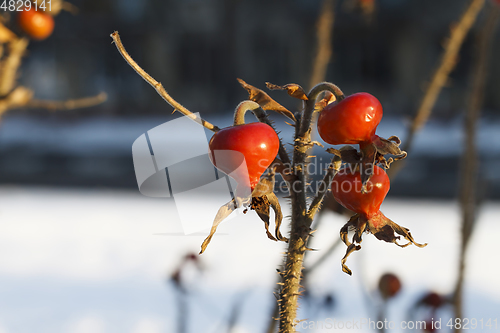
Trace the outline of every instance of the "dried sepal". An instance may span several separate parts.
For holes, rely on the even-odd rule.
[[[349,220],[341,229],[340,232],[340,237],[344,244],[348,246],[352,244],[351,243],[348,238],[348,232],[350,228],[353,229],[356,227],[357,220],[359,216],[359,214],[354,214]]]
[[[421,248],[427,246],[427,243],[421,244],[415,242],[412,235],[411,236],[410,230],[397,224],[391,220],[389,218],[387,222],[387,223],[396,233],[404,237],[408,242],[407,244],[401,245],[395,242],[398,246],[405,247],[411,244],[413,244],[418,247]]]
[[[346,263],[347,259],[350,255],[352,253],[355,251],[359,251],[361,248],[361,246],[360,245],[352,244],[348,246],[345,256],[343,257],[341,261],[342,271],[348,274],[348,275],[352,275],[352,271],[349,269],[345,263]]]
[[[412,244],[420,248],[427,246],[427,243],[423,244],[416,243],[408,229],[401,226],[386,217],[379,211],[378,213],[368,218],[361,214],[355,214],[350,219],[340,230],[340,235],[341,239],[347,246],[346,254],[341,261],[342,269],[347,274],[352,275],[352,271],[346,266],[347,259],[351,253],[361,249],[362,235],[365,232],[374,234],[377,239],[392,243],[404,248]],[[398,241],[401,238],[395,234],[402,236],[409,242],[405,244],[399,244]],[[354,234],[352,238],[352,243],[348,238],[348,232],[350,229],[354,230]]]
[[[307,95],[301,86],[297,84],[292,83],[281,86],[273,84],[269,82],[266,82],[266,87],[270,90],[286,90],[288,94],[292,97],[303,100],[307,101],[308,99]]]
[[[255,87],[247,83],[238,77],[238,81],[242,87],[248,91],[249,95],[249,99],[259,104],[264,110],[268,110],[277,112],[285,116],[294,121],[296,121],[295,117],[292,112],[291,112],[280,104],[274,100],[266,93],[262,90]]]
[[[279,202],[277,196],[273,193],[272,193],[259,197],[253,197],[252,200],[251,209],[255,210],[258,215],[264,223],[266,231],[268,238],[275,241],[279,240],[281,241],[288,242],[288,239],[282,235],[280,229],[283,218],[283,216]],[[270,208],[272,208],[274,212],[275,216],[275,236],[272,235],[269,230],[270,222]]]
[[[360,214],[354,214],[350,219],[341,229],[340,234],[341,239],[347,246],[346,254],[344,256],[341,261],[342,271],[352,276],[352,271],[347,267],[346,262],[348,258],[352,252],[360,250],[361,246],[358,244],[362,242],[361,236],[366,229],[366,223],[360,219]],[[349,229],[354,230],[353,238],[351,243],[348,238],[348,233]]]
[[[360,169],[362,184],[362,192],[365,193],[367,184],[371,177],[375,164],[382,164],[386,170],[389,168],[393,161],[406,158],[407,153],[399,148],[401,141],[397,136],[392,136],[388,139],[386,139],[376,136],[372,142],[361,145],[360,153],[361,153]],[[385,155],[392,155],[394,156],[387,159]]]
[[[344,146],[339,150],[333,148],[329,148],[326,150],[327,152],[335,155],[340,157],[342,161],[348,163],[352,164],[356,164],[361,162],[362,156],[354,147],[347,145],[348,146]]]
[[[274,241],[278,240],[273,236],[269,230],[270,222],[269,223],[270,215],[270,205],[269,201],[266,196],[262,196],[260,197],[252,197],[252,200],[251,209],[255,210],[258,215],[260,218],[264,223],[266,231],[268,238]]]
[[[274,189],[275,181],[275,167],[271,167],[267,169],[267,173],[261,177],[258,184],[257,184],[252,192],[252,197],[260,197],[266,195],[270,193],[273,193]]]
[[[407,153],[401,150],[399,146],[401,144],[401,140],[396,136],[392,136],[387,139],[382,138],[378,137],[373,141],[373,145],[376,147],[377,153],[383,156],[389,154],[394,156],[394,160],[404,159],[407,155]]]
[[[280,160],[275,160],[270,168],[268,168],[268,172],[262,177],[252,192],[252,202],[250,208],[255,210],[265,225],[267,236],[273,240],[288,241],[288,239],[281,234],[280,229],[283,217],[278,198],[274,193],[275,175],[275,171],[278,166],[283,165]],[[270,220],[269,222],[270,212],[270,208],[272,208],[275,215],[275,237],[270,233],[269,228]]]
[[[201,246],[201,249],[200,254],[202,254],[203,253],[210,242],[217,229],[218,225],[234,211],[237,207],[236,201],[237,200],[233,199],[221,207],[220,207],[213,222],[210,233],[207,237],[203,242]]]
[[[275,234],[277,239],[281,241],[288,242],[288,238],[285,237],[281,235],[280,229],[283,218],[283,216],[279,202],[278,198],[277,197],[274,193],[271,193],[266,195],[271,207],[273,210],[275,214]]]

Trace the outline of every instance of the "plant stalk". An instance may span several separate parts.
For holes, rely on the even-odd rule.
[[[324,82],[312,88],[305,103],[305,109],[301,116],[297,118],[293,159],[293,167],[296,178],[291,184],[292,217],[288,251],[287,250],[284,269],[281,273],[283,286],[280,292],[279,333],[290,333],[295,332],[296,318],[301,286],[300,284],[303,267],[304,254],[307,249],[307,241],[311,233],[311,226],[316,210],[314,208],[312,213],[308,214],[306,190],[307,175],[306,164],[309,157],[308,151],[311,146],[311,121],[315,106],[316,98],[324,91],[331,91],[339,102],[345,96],[338,87],[330,83]],[[318,203],[314,206],[319,206],[326,192],[319,191],[317,198],[312,201]]]
[[[469,103],[465,117],[465,136],[463,162],[463,166],[461,178],[461,202],[462,218],[461,243],[458,272],[458,276],[455,289],[453,304],[456,318],[463,318],[463,287],[465,274],[467,247],[475,226],[478,207],[477,185],[479,166],[478,160],[479,158],[476,147],[476,140],[477,124],[483,102],[483,93],[485,88],[488,71],[488,67],[493,39],[496,26],[500,17],[500,6],[494,5],[489,12],[484,25],[478,37],[477,45],[478,44],[476,57],[473,70],[472,86],[470,92]],[[455,332],[460,331],[456,329]]]

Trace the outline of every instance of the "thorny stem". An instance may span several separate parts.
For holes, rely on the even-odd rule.
[[[476,128],[483,100],[483,93],[488,71],[488,66],[495,29],[500,16],[500,7],[495,4],[489,12],[486,22],[478,37],[478,44],[476,57],[473,72],[473,78],[468,108],[465,117],[465,135],[466,133],[464,148],[461,191],[461,198],[462,220],[460,258],[459,260],[458,277],[455,288],[454,297],[455,318],[463,318],[462,299],[462,295],[465,270],[465,258],[468,244],[474,228],[478,209],[477,198],[478,159],[476,145]]]
[[[316,83],[324,80],[326,75],[327,66],[331,59],[332,49],[331,37],[334,20],[334,6],[335,0],[324,0],[322,5],[321,12],[318,18],[316,26],[317,43],[316,46],[316,55],[313,66],[310,82],[310,87],[313,87]],[[270,322],[266,333],[273,333],[275,329],[276,320],[279,314],[280,305],[278,301],[273,309]],[[283,146],[281,144],[280,147],[279,156],[284,164],[290,166],[290,160]],[[323,196],[316,198],[317,202],[310,206],[312,207],[316,205],[320,206]],[[296,122],[296,133],[299,130],[300,122]],[[287,180],[290,195],[292,195],[291,190],[292,188]],[[339,88],[335,87],[337,91],[341,93]],[[329,182],[328,181],[326,187],[327,190]]]
[[[171,97],[161,84],[152,77],[137,64],[131,57],[127,52],[124,47],[117,31],[115,31],[110,35],[112,38],[118,50],[123,57],[130,66],[147,82],[154,88],[161,97],[175,109],[194,121],[200,124],[211,131],[216,132],[220,130],[219,128],[211,123],[200,118],[179,103]]]
[[[314,216],[307,213],[306,192],[305,188],[307,175],[305,171],[305,166],[308,156],[307,152],[311,144],[310,136],[311,128],[311,121],[314,110],[316,99],[320,93],[326,90],[332,92],[338,100],[342,100],[344,96],[341,90],[336,86],[330,83],[324,82],[313,87],[308,95],[304,111],[301,116],[297,118],[293,159],[294,172],[297,178],[293,182],[292,187],[295,191],[291,191],[292,213],[291,230],[288,249],[285,262],[284,269],[281,273],[283,284],[280,294],[279,304],[280,308],[279,333],[288,333],[295,332],[296,316],[298,305],[298,300],[300,293],[300,283],[303,266],[304,255],[307,248],[307,242],[311,231],[310,227]]]
[[[402,150],[408,152],[413,142],[414,136],[422,127],[427,121],[430,115],[441,90],[446,83],[450,73],[457,64],[457,56],[463,42],[467,34],[474,23],[478,15],[484,4],[485,0],[471,0],[468,7],[460,19],[457,25],[451,28],[450,36],[446,42],[444,51],[442,55],[440,64],[434,73],[430,83],[422,99],[418,110],[409,130],[405,145]]]

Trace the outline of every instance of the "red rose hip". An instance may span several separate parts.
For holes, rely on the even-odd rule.
[[[340,170],[335,176],[332,181],[331,186],[332,193],[335,199],[346,208],[351,210],[368,218],[372,217],[378,213],[381,205],[387,194],[390,188],[390,182],[389,178],[384,170],[374,164],[373,174],[366,186],[366,193],[362,193],[361,189],[362,187],[361,176],[359,170],[354,171],[347,167]]]
[[[224,173],[229,174],[237,181],[239,185],[247,185],[253,190],[259,181],[261,176],[274,160],[279,150],[279,138],[273,128],[266,124],[262,123],[250,123],[225,128],[215,133],[211,139],[209,145],[209,155],[210,159],[215,166]],[[240,168],[243,161],[243,157],[246,164],[246,168]],[[248,170],[248,174],[244,171]]]
[[[25,10],[21,11],[18,15],[18,23],[21,28],[32,38],[36,40],[41,40],[45,39],[51,35],[53,31],[54,27],[54,20],[52,16],[41,11],[35,10],[33,7],[29,10]]]
[[[351,95],[340,101],[329,104],[320,112],[317,125],[319,134],[324,141],[332,145],[343,144],[356,144],[373,141],[376,137],[375,133],[376,129],[382,118],[383,110],[380,101],[370,94],[361,92]]]

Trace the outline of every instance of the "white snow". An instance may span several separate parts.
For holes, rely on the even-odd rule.
[[[126,332],[137,333],[174,332],[177,317],[175,290],[167,279],[186,253],[197,253],[205,235],[183,236],[173,200],[146,198],[134,191],[80,190],[5,186],[0,189],[0,332]],[[404,249],[377,240],[371,235],[365,235],[361,251],[352,254],[347,263],[354,273],[352,278],[341,272],[340,262],[346,247],[341,244],[328,260],[310,276],[311,305],[320,300],[320,296],[331,291],[336,296],[336,306],[333,311],[317,310],[304,303],[298,315],[309,320],[376,318],[363,301],[363,287],[373,291],[380,275],[388,270],[397,273],[403,282],[403,289],[391,305],[388,317],[397,323],[405,319],[406,310],[426,289],[449,294],[455,283],[458,256],[459,208],[456,203],[447,201],[390,200],[383,204],[382,210],[389,218],[410,229],[416,241],[430,243],[424,250],[411,246]],[[205,268],[201,274],[191,268],[185,276],[189,291],[189,332],[223,332],[232,306],[238,302],[243,302],[237,325],[237,332],[263,332],[267,324],[273,300],[272,292],[276,281],[276,269],[281,261],[284,245],[267,239],[262,223],[252,211],[223,223],[200,260]],[[470,318],[497,318],[500,310],[500,271],[498,264],[500,226],[499,222],[500,206],[497,202],[489,202],[483,208],[469,249],[465,299],[465,315]],[[310,253],[307,262],[312,263],[336,237],[346,218],[327,213],[311,245],[319,251]],[[196,200],[216,200],[207,198],[193,198],[193,211],[196,211]],[[197,210],[200,219],[214,219]],[[452,314],[444,311],[443,321]],[[365,329],[348,332],[369,332]]]

